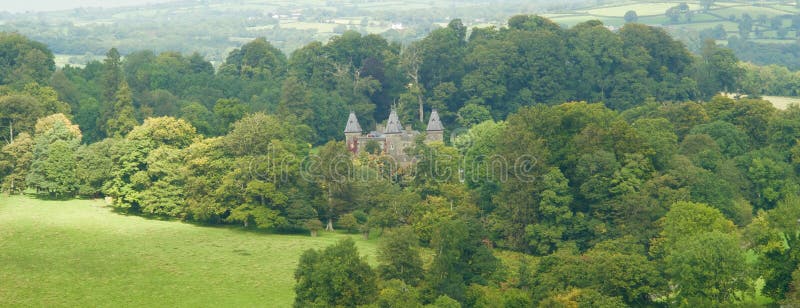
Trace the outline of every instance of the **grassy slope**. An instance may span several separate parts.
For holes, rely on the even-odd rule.
[[[179,222],[154,220],[114,213],[99,201],[46,201],[0,195],[0,307],[17,306],[257,306],[283,307],[290,306],[293,300],[293,272],[300,254],[306,249],[324,247],[334,243],[346,235],[324,234],[320,237],[258,234],[230,228],[203,227]],[[374,264],[375,240],[365,241],[356,235],[355,239],[362,255],[367,255]]]

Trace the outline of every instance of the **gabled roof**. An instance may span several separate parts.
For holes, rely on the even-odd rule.
[[[404,130],[400,122],[397,114],[395,109],[393,107],[387,121],[386,127],[384,131],[385,134],[393,134],[400,133]]]
[[[362,130],[359,123],[355,113],[354,112],[350,112],[346,127],[345,128],[344,133],[360,133],[363,131]]]
[[[428,123],[427,126],[427,131],[444,131],[444,128],[441,122],[438,113],[437,109],[433,109]]]

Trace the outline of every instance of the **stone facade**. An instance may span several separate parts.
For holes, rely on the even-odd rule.
[[[410,126],[403,127],[397,115],[396,110],[392,109],[386,123],[385,127],[379,126],[374,130],[366,134],[364,134],[356,116],[354,112],[350,113],[344,132],[348,149],[356,155],[365,150],[370,143],[377,145],[381,153],[391,156],[396,162],[402,165],[413,163],[413,158],[406,155],[406,149],[413,146],[415,138],[421,133],[417,131],[412,130]],[[444,128],[439,118],[437,110],[433,110],[429,120],[426,132],[426,142],[443,142],[444,134]]]

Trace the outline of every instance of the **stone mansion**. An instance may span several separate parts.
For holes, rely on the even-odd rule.
[[[398,163],[402,165],[413,163],[413,158],[408,156],[405,150],[413,145],[415,138],[421,133],[411,129],[410,125],[403,127],[399,120],[396,110],[392,109],[385,126],[378,125],[374,131],[364,134],[355,113],[351,111],[344,132],[348,149],[355,154],[365,150],[367,144],[373,141],[379,146],[382,153],[390,156]],[[433,109],[427,125],[426,134],[426,142],[443,142],[444,134],[444,128],[440,120],[437,110]]]

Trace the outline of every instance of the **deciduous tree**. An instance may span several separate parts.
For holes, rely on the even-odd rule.
[[[368,264],[359,254],[352,239],[343,239],[336,244],[320,250],[307,250],[301,255],[299,263],[294,275],[297,282],[295,286],[295,307],[322,306],[353,306],[369,304],[374,301],[378,293],[376,281],[376,276]]]

